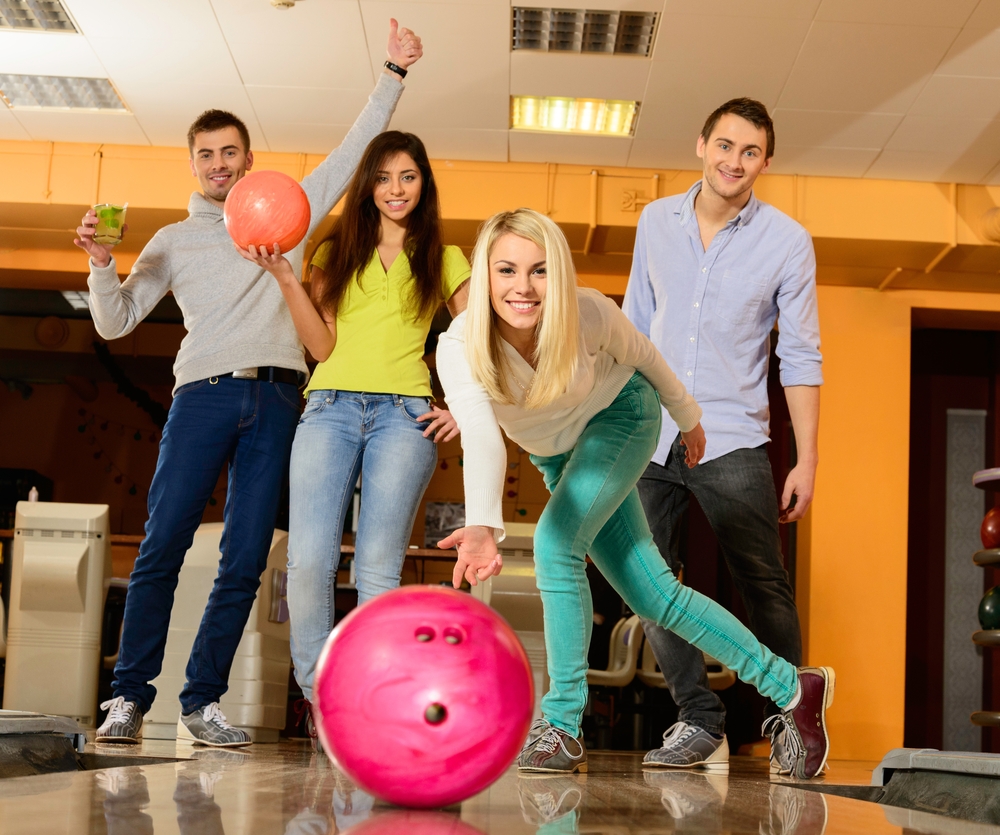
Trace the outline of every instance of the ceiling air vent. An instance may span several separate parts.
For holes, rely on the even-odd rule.
[[[98,78],[60,77],[0,74],[0,98],[12,109],[71,109],[128,112],[127,108],[108,79]]]
[[[68,13],[59,0],[0,0],[0,29],[11,29],[56,32],[78,32]]]
[[[512,44],[515,50],[523,49],[554,52],[621,54],[648,56],[651,51],[657,14],[653,12],[635,12],[523,7],[514,6]]]

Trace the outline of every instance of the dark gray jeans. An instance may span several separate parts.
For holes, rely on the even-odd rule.
[[[766,647],[798,668],[801,664],[801,630],[792,590],[783,564],[778,529],[778,510],[774,482],[765,446],[737,450],[689,470],[684,464],[684,450],[678,437],[673,444],[665,466],[651,462],[636,485],[656,546],[676,575],[685,561],[680,553],[680,524],[693,493],[703,510],[717,538],[738,591],[748,612],[750,630]],[[717,695],[709,689],[702,652],[682,639],[652,622],[643,621],[643,627],[679,712],[679,719],[718,734],[724,733],[725,709]]]

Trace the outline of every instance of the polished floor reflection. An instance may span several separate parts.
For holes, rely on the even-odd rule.
[[[110,835],[236,835],[246,833],[284,835],[474,835],[481,833],[568,835],[653,835],[657,833],[752,833],[758,835],[838,835],[842,833],[1000,833],[998,828],[796,788],[796,782],[770,778],[765,759],[734,758],[729,775],[641,770],[641,754],[591,751],[589,775],[520,778],[512,768],[490,789],[457,806],[439,812],[413,812],[385,806],[352,785],[324,756],[313,754],[306,743],[286,742],[236,751],[198,749],[172,743],[147,741],[140,747],[89,745],[90,760],[135,755],[134,764],[86,771],[0,780],[0,831],[6,835],[64,833],[106,833]],[[873,763],[833,762],[825,781],[837,785],[867,785]],[[177,762],[148,764],[141,757],[178,758]]]

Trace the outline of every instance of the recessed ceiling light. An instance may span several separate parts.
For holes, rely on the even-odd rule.
[[[513,7],[512,48],[556,52],[572,52],[639,55],[648,56],[651,52],[657,16],[656,12],[641,12],[544,8]]]
[[[0,0],[0,28],[56,32],[78,32],[70,16],[59,0]]]
[[[511,128],[521,130],[592,134],[608,136],[631,136],[640,104],[635,101],[556,97],[513,96],[511,100]]]
[[[79,109],[128,113],[127,108],[108,79],[0,74],[0,98],[12,109]]]

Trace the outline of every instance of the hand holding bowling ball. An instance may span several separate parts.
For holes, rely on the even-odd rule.
[[[525,653],[513,630],[496,612],[467,594],[433,586],[407,586],[383,594],[350,613],[331,633],[318,662],[314,690],[314,704],[320,738],[333,763],[363,790],[397,805],[428,808],[445,806],[472,796],[492,784],[514,760],[526,736],[534,705],[532,672]]]
[[[233,186],[226,198],[223,212],[226,229],[240,250],[265,247],[270,251],[277,245],[281,252],[288,253],[303,240],[310,226],[311,212],[308,198],[298,183],[288,175],[275,171],[260,171],[247,174]]]
[[[1000,630],[1000,586],[995,586],[985,593],[980,603],[978,611],[978,615],[981,626],[985,630]]]

